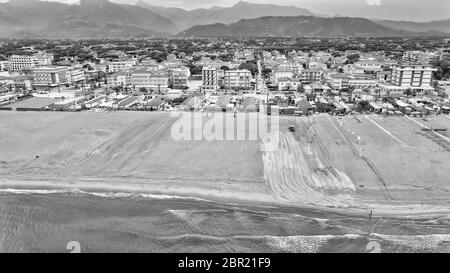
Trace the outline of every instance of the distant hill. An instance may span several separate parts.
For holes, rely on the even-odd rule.
[[[425,32],[432,31],[450,34],[450,19],[446,20],[443,20],[427,22],[417,22],[401,21],[379,20],[374,21],[381,25],[391,28],[401,30],[416,32]]]
[[[196,26],[184,31],[179,34],[180,37],[288,37],[336,37],[340,36],[357,37],[379,37],[402,36],[415,35],[407,31],[397,30],[379,25],[367,19],[343,17],[328,18],[308,16],[297,16],[295,17],[265,17],[254,19],[250,19],[240,20],[239,22],[227,25],[218,23],[204,26]]]
[[[166,8],[148,4],[145,0],[141,0],[136,5],[150,10],[164,17],[171,19],[178,28],[181,31],[196,25],[204,25],[218,23],[228,24],[237,22],[242,19],[252,19],[267,16],[298,16],[300,15],[311,16],[315,14],[305,9],[293,6],[283,6],[271,4],[257,4],[241,1],[231,7],[221,7],[215,6],[209,9],[199,9],[188,11],[178,8]]]
[[[168,19],[156,14],[149,10],[130,5],[124,5],[112,3],[107,0],[81,0],[79,5],[70,5],[53,2],[46,2],[35,0],[11,0],[0,5],[0,37],[24,37],[67,38],[96,37],[152,36],[159,35],[162,33],[173,33],[176,29],[172,22]]]

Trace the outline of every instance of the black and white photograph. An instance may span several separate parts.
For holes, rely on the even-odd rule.
[[[284,254],[293,264],[299,254],[445,253],[450,251],[450,0],[28,0],[0,0],[0,253],[74,253],[137,253],[169,255],[152,258],[156,262],[168,257],[167,267],[185,272],[266,272],[279,266]]]

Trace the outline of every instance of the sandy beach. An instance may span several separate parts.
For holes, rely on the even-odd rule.
[[[174,140],[172,128],[179,118],[169,113],[128,112],[96,113],[0,112],[0,188],[39,188],[78,189],[92,191],[142,192],[167,195],[188,196],[227,203],[237,203],[310,208],[341,213],[367,215],[369,210],[374,210],[376,215],[418,217],[450,213],[450,164],[450,154],[436,137],[423,132],[419,123],[426,125],[431,123],[420,119],[413,121],[402,117],[350,116],[341,118],[319,115],[307,118],[291,117],[280,117],[279,143],[274,150],[265,140]],[[431,117],[441,127],[449,126],[450,121],[446,117]],[[251,135],[254,128],[247,127],[236,131],[245,130],[244,135]],[[203,117],[203,121],[195,124],[206,124],[212,115]],[[290,124],[297,128],[294,133],[288,131]]]

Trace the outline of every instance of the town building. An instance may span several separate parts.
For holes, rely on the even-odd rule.
[[[45,67],[40,67],[32,69],[33,81],[33,87],[40,89],[47,90],[45,89],[50,89],[64,85],[68,83],[68,79],[67,75],[68,67],[52,66],[43,66]]]
[[[434,71],[438,70],[429,65],[413,65],[403,64],[405,65],[400,65],[393,68],[391,81],[393,85],[404,87],[408,87],[415,88],[419,89],[423,87],[428,88],[431,86],[432,76]]]
[[[148,91],[160,93],[168,91],[169,79],[169,74],[163,71],[158,72],[143,70],[137,70],[132,72],[131,77],[131,84],[137,89],[144,88]]]
[[[335,90],[348,90],[349,88],[350,74],[336,73],[335,74],[331,74],[329,79],[328,82],[331,88]]]
[[[203,67],[202,72],[202,89],[201,87],[202,92],[217,92],[219,88],[219,80],[218,71],[219,69],[212,67]]]
[[[382,63],[376,60],[361,60],[357,62],[354,64],[358,67],[362,68],[364,71],[365,72],[375,72],[382,71]]]
[[[130,59],[132,60],[125,60],[110,62],[108,65],[108,72],[113,73],[122,71],[130,69],[137,64],[135,59]]]
[[[110,87],[114,87],[121,86],[123,87],[132,85],[131,84],[131,72],[120,72],[108,75],[107,76],[107,85]]]
[[[297,91],[302,84],[300,78],[294,77],[292,78],[280,78],[278,81],[278,90],[281,91]]]
[[[20,55],[11,55],[9,59],[10,64],[9,69],[11,71],[21,71],[25,69],[32,69],[36,67],[37,65],[37,60],[34,56]]]
[[[308,83],[319,82],[322,80],[323,72],[322,70],[306,69],[301,72],[301,79],[303,83]]]
[[[171,71],[170,80],[170,82],[172,86],[172,88],[177,89],[183,89],[187,87],[187,84],[189,76],[191,75],[190,70],[191,69],[184,67],[186,68],[176,68]]]
[[[233,90],[242,89],[250,89],[251,85],[252,76],[250,71],[245,69],[241,70],[229,70],[224,72],[224,79],[223,83],[225,88],[228,89],[235,89]]]
[[[67,73],[68,83],[70,84],[74,84],[82,82],[86,80],[85,72],[83,69],[79,68],[75,68],[71,67],[72,68],[68,68]]]
[[[0,61],[0,71],[7,71],[9,69],[10,63],[9,61]]]

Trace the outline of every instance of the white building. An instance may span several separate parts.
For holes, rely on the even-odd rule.
[[[33,79],[33,86],[39,88],[45,88],[56,87],[68,83],[68,79],[67,75],[68,67],[49,66],[36,68],[32,69]]]
[[[130,59],[132,60],[127,60],[110,62],[108,65],[108,72],[110,72],[114,73],[130,69],[137,64],[135,59]]]
[[[250,89],[251,85],[252,76],[250,71],[245,69],[241,70],[229,70],[224,72],[224,85],[226,89]]]
[[[300,79],[298,78],[280,78],[278,81],[278,90],[281,91],[297,91],[298,89],[302,84]]]
[[[219,87],[219,80],[218,71],[219,69],[212,67],[203,67],[202,72],[202,91],[205,92],[214,92],[218,91]]]
[[[356,61],[355,65],[362,68],[364,71],[365,72],[375,72],[382,71],[382,63],[376,60],[361,60],[357,62]]]
[[[278,68],[273,71],[272,72],[271,77],[271,81],[272,85],[278,85],[278,83],[279,79],[284,78],[290,78],[294,77],[295,74],[294,74],[293,70],[284,68]]]
[[[393,68],[391,81],[393,85],[404,87],[409,87],[419,89],[422,87],[428,88],[431,86],[432,76],[434,71],[438,70],[429,65],[401,65]]]
[[[36,58],[37,66],[51,66],[55,55],[43,52],[40,52],[32,56]]]
[[[67,74],[68,82],[69,84],[73,84],[85,81],[86,79],[84,70],[80,68],[72,68],[72,67],[68,69]]]
[[[130,86],[131,84],[131,72],[118,72],[120,73],[116,73],[108,75],[107,76],[107,84],[109,87],[124,86]]]
[[[10,63],[9,61],[0,61],[0,71],[5,71],[9,69]]]
[[[189,68],[185,67],[183,68],[176,68],[171,71],[170,79],[171,85],[172,83],[172,88],[178,89],[179,88],[183,88],[187,87],[187,82],[190,75],[191,75],[190,70]]]
[[[303,70],[301,74],[301,78],[302,82],[311,83],[315,82],[319,82],[322,80],[323,72],[322,70],[308,69],[304,70]]]
[[[355,64],[348,64],[343,66],[343,72],[347,74],[353,75],[354,74],[361,74],[365,73],[365,69]]]
[[[141,88],[145,88],[149,91],[157,92],[159,93],[168,91],[169,79],[169,74],[164,72],[156,72],[144,70],[138,70],[131,73],[131,84],[137,89]]]
[[[32,69],[36,67],[38,62],[37,63],[37,59],[33,56],[19,55],[12,55],[9,60],[10,64],[9,70],[12,71],[20,71],[26,69]]]

